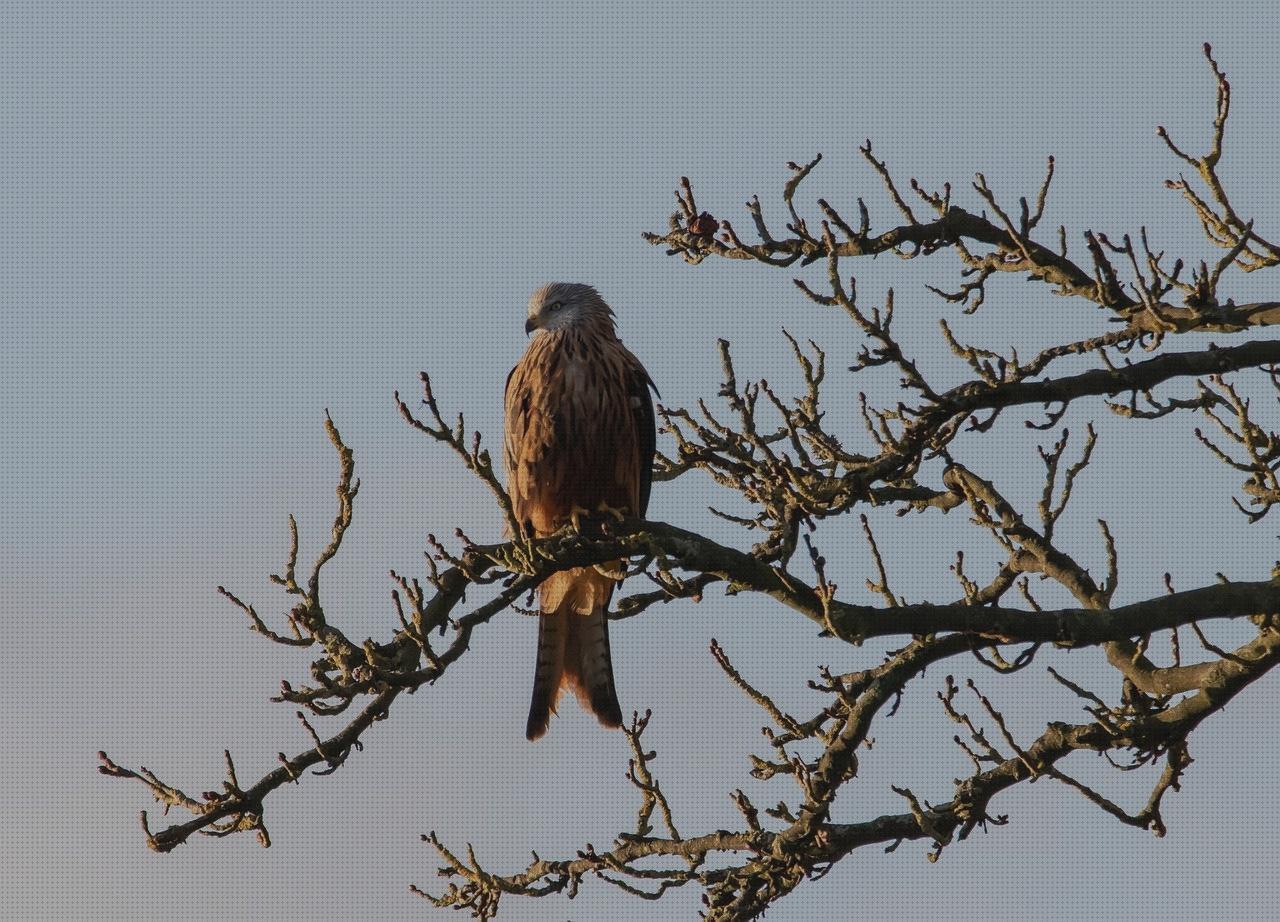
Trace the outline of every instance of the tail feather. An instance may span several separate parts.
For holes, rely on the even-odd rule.
[[[550,717],[555,711],[561,688],[571,686],[584,706],[606,727],[621,727],[622,719],[614,682],[608,636],[607,608],[615,582],[591,569],[562,572],[554,575],[543,585],[537,659],[526,736],[530,740],[539,739],[546,731]]]
[[[566,684],[571,684],[584,707],[591,711],[604,726],[615,728],[622,726],[622,717],[615,688],[608,637],[608,622],[606,609],[597,608],[591,614],[576,616],[567,640],[564,661]]]
[[[531,741],[539,738],[546,732],[550,716],[554,712],[561,687],[563,683],[566,643],[569,632],[569,619],[574,615],[566,609],[544,612],[539,618],[538,643],[534,682],[526,730],[526,738]]]

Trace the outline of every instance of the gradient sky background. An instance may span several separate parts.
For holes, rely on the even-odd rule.
[[[893,378],[843,373],[859,343],[848,322],[801,299],[785,271],[728,263],[691,268],[642,242],[640,231],[663,229],[677,177],[692,176],[702,206],[749,227],[741,204],[754,192],[777,217],[786,161],[827,155],[800,198],[867,199],[880,224],[895,216],[855,146],[868,136],[901,179],[952,180],[959,204],[978,207],[967,183],[979,169],[1008,201],[1034,192],[1049,153],[1059,164],[1046,225],[1134,233],[1143,222],[1170,253],[1209,255],[1182,204],[1159,183],[1180,168],[1154,135],[1158,123],[1197,151],[1207,138],[1214,90],[1199,44],[1211,40],[1237,91],[1223,174],[1264,231],[1280,226],[1275,45],[1280,15],[1263,4],[932,4],[585,4],[118,4],[8,5],[0,38],[0,383],[3,616],[0,835],[5,915],[59,918],[448,918],[407,893],[410,881],[438,891],[435,856],[417,837],[431,828],[502,873],[632,828],[636,798],[624,779],[626,744],[568,706],[536,747],[523,741],[535,624],[511,613],[492,621],[440,685],[403,699],[339,773],[276,793],[266,810],[275,845],[200,839],[165,857],[147,851],[135,821],[146,791],[95,774],[96,749],[198,792],[218,784],[226,746],[246,781],[308,745],[289,708],[266,703],[281,678],[303,679],[309,656],[265,643],[213,589],[224,583],[277,620],[285,605],[265,576],[282,565],[290,510],[301,521],[304,562],[327,538],[336,465],[321,425],[327,407],[354,451],[364,485],[345,550],[329,569],[327,613],[355,638],[390,634],[387,567],[417,573],[426,532],[498,536],[498,511],[449,454],[402,424],[390,399],[429,369],[441,401],[497,440],[503,377],[525,346],[521,323],[528,292],[550,278],[594,282],[619,313],[621,334],[675,406],[717,389],[716,337],[734,341],[740,375],[794,388],[780,329],[821,341],[830,354],[829,409],[856,440],[855,392],[892,400]],[[1184,791],[1167,799],[1168,839],[1122,827],[1052,780],[1020,787],[992,805],[1013,821],[925,863],[923,843],[862,851],[770,911],[770,920],[893,914],[904,919],[1242,916],[1279,900],[1274,674],[1197,732]],[[876,662],[884,645],[841,649],[771,602],[714,595],[703,604],[664,606],[613,628],[623,709],[652,707],[655,769],[687,834],[738,822],[726,793],[743,785],[760,806],[793,796],[786,780],[752,784],[745,774],[762,718],[711,663],[707,639],[717,636],[745,673],[797,711],[819,706],[804,684],[819,662],[847,670]],[[1190,439],[1191,419],[1118,426],[1096,402],[1067,420],[1100,419],[1100,449],[1061,530],[1067,546],[1095,567],[1103,563],[1094,519],[1106,514],[1121,544],[1120,604],[1160,593],[1165,569],[1183,590],[1228,576],[1257,580],[1278,556],[1274,521],[1248,528],[1227,504],[1238,482]],[[901,337],[945,384],[960,379],[935,330],[940,315],[970,340],[1029,348],[1102,330],[1097,312],[1013,280],[996,280],[984,311],[967,318],[923,288],[955,281],[955,260],[846,262],[868,302],[897,285]],[[902,810],[891,782],[941,802],[966,764],[935,701],[945,668],[918,681],[837,805],[840,820]],[[975,575],[991,572],[995,549],[958,514],[898,519],[873,516],[898,591],[917,601],[958,595],[947,566],[961,546]],[[1033,440],[1012,417],[990,437],[959,442],[957,454],[1030,510],[1041,477]],[[1084,716],[1039,664],[1013,681],[982,680],[1025,741],[1047,720]],[[653,919],[656,908],[590,881],[577,900],[510,901],[504,919]],[[692,477],[655,490],[650,516],[749,544],[702,510],[726,497]],[[865,599],[868,552],[852,521],[821,536],[846,599]],[[1065,764],[1136,808],[1151,777],[1115,777],[1083,754]],[[1116,689],[1091,650],[1047,659],[1072,676]],[[1236,281],[1237,299],[1276,294],[1265,274]],[[672,918],[694,914],[692,889],[660,906]]]

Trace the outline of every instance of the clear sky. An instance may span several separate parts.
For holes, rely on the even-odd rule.
[[[304,560],[327,538],[336,465],[321,426],[326,407],[355,451],[364,486],[346,549],[330,570],[327,611],[354,637],[387,637],[394,625],[386,568],[417,573],[426,532],[496,538],[501,518],[446,451],[403,426],[390,400],[429,369],[442,402],[497,439],[503,378],[523,348],[527,293],[551,278],[594,282],[619,313],[621,333],[673,406],[716,391],[716,338],[734,341],[741,375],[794,386],[781,328],[829,347],[832,412],[851,412],[859,386],[888,397],[892,381],[845,374],[858,342],[847,322],[801,299],[786,272],[730,263],[690,268],[642,242],[640,231],[664,229],[677,177],[692,176],[702,205],[747,227],[741,204],[755,192],[776,215],[787,161],[827,155],[808,191],[847,205],[863,194],[881,223],[894,215],[855,148],[867,136],[900,176],[953,184],[963,205],[975,170],[1004,195],[1031,194],[1051,153],[1059,173],[1046,224],[1123,233],[1148,224],[1158,245],[1196,257],[1206,252],[1180,202],[1159,183],[1180,167],[1154,136],[1161,122],[1194,149],[1206,140],[1213,88],[1199,45],[1211,40],[1237,91],[1224,173],[1263,226],[1279,226],[1276,13],[1264,4],[725,4],[270,4],[7,4],[0,39],[0,511],[2,735],[0,751],[0,903],[12,918],[432,918],[407,884],[441,889],[420,834],[433,829],[500,872],[609,838],[635,821],[624,743],[568,707],[537,746],[523,741],[535,625],[513,613],[495,619],[439,685],[402,700],[340,772],[275,794],[266,814],[275,844],[198,840],[165,857],[147,852],[135,821],[146,791],[95,774],[97,749],[200,792],[218,783],[225,746],[247,780],[308,745],[289,707],[266,703],[281,678],[304,679],[309,656],[266,644],[213,590],[224,583],[276,618],[286,607],[265,576],[282,565],[290,510],[301,520]],[[923,844],[860,852],[771,911],[771,921],[851,916],[918,918],[1223,917],[1277,904],[1276,677],[1271,675],[1195,735],[1185,791],[1169,798],[1167,840],[1121,826],[1050,781],[1020,788],[993,804],[1013,822],[925,863]],[[727,791],[745,785],[760,805],[792,796],[784,781],[748,786],[746,757],[763,719],[729,687],[706,651],[714,635],[744,671],[796,710],[817,705],[803,684],[820,662],[850,670],[877,660],[880,648],[838,648],[771,602],[715,599],[664,607],[614,627],[614,656],[623,708],[654,708],[655,770],[688,833],[736,822]],[[1099,456],[1062,531],[1085,560],[1101,565],[1094,520],[1105,513],[1120,539],[1124,580],[1116,603],[1158,594],[1164,569],[1188,589],[1226,574],[1256,580],[1277,556],[1275,522],[1247,528],[1227,504],[1236,483],[1188,437],[1189,421],[1118,427],[1104,420]],[[868,299],[898,286],[899,328],[924,361],[955,375],[936,338],[937,316],[996,347],[1099,332],[1098,312],[1006,279],[970,319],[923,288],[955,281],[953,260],[849,263]],[[922,679],[838,803],[840,820],[903,809],[890,782],[941,802],[965,764],[932,697],[944,673]],[[916,601],[957,595],[946,568],[958,546],[989,566],[994,553],[959,515],[876,520],[899,591]],[[964,459],[1027,502],[1039,486],[1034,444],[1014,420],[992,438],[963,442]],[[510,919],[650,919],[655,908],[590,881],[577,901],[510,902]],[[1083,716],[1038,669],[1014,682],[986,681],[1026,739],[1046,720]],[[651,517],[748,543],[701,511],[724,497],[692,478],[655,489]],[[824,536],[838,581],[856,601],[871,561],[855,530]],[[1101,677],[1093,651],[1052,660],[1077,675]],[[1108,791],[1140,805],[1134,779],[1108,776]],[[693,890],[665,906],[672,918],[693,915]],[[1265,293],[1266,277],[1240,281],[1237,298]]]

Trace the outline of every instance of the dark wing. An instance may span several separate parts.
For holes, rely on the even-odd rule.
[[[632,376],[629,397],[635,421],[639,454],[639,507],[635,514],[643,518],[646,514],[652,483],[653,461],[656,449],[656,419],[650,389],[657,393],[656,387],[642,367],[637,374]]]
[[[513,412],[512,399],[512,383],[520,366],[518,362],[508,373],[504,386],[503,396],[504,418],[503,453],[508,479],[507,489],[509,493],[514,487],[515,458],[513,451],[514,432],[513,428],[516,423]]]
[[[529,424],[530,382],[526,361],[523,357],[508,374],[504,388],[504,424],[503,453],[506,471],[506,488],[516,517],[525,527],[529,527],[529,497],[525,495],[523,480],[520,475],[519,465],[522,448],[527,440]]]

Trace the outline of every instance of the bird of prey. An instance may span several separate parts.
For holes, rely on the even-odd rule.
[[[505,392],[505,456],[513,513],[529,535],[545,537],[590,512],[644,516],[649,499],[656,435],[650,378],[641,363],[617,338],[612,311],[594,288],[582,284],[552,283],[535,290],[529,302],[525,331],[534,335],[521,359],[508,376]],[[622,719],[615,688],[608,640],[607,609],[623,565],[618,563],[571,569],[552,574],[541,585],[537,659],[526,736],[533,741],[544,734],[562,688],[568,686],[605,727],[621,727]]]

